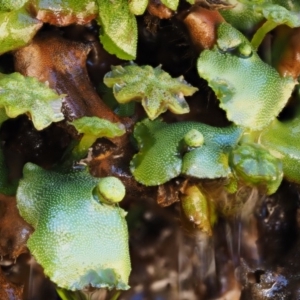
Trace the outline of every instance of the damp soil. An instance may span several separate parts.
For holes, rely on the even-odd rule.
[[[241,201],[241,213],[220,216],[211,237],[198,231],[183,217],[177,193],[178,187],[183,179],[179,179],[159,188],[147,188],[134,181],[128,169],[128,163],[136,149],[130,142],[98,140],[93,150],[94,159],[91,163],[91,172],[96,176],[114,175],[119,177],[126,185],[127,195],[121,206],[129,212],[127,218],[129,228],[132,271],[129,284],[131,289],[120,294],[119,300],[162,300],[173,299],[186,300],[211,299],[235,300],[300,299],[300,187],[285,181],[274,195],[266,196],[258,190],[242,187],[235,195],[227,196],[221,188],[222,183],[217,181],[203,183],[220,206],[231,201]],[[163,114],[164,121],[171,122],[194,120],[215,126],[225,126],[229,124],[213,93],[204,80],[200,79],[194,66],[198,55],[184,25],[179,18],[163,19],[149,15],[138,18],[139,30],[137,64],[162,65],[163,69],[175,77],[183,75],[188,82],[199,88],[199,92],[187,99],[192,112],[184,115]],[[0,196],[0,299],[47,300],[59,300],[54,284],[47,278],[26,247],[26,240],[33,229],[21,219],[15,205],[15,199]],[[65,51],[83,51],[85,57],[76,68],[80,68],[83,75],[68,81],[68,78],[60,77],[64,70],[56,76],[61,82],[50,82],[54,87],[72,96],[64,107],[68,120],[83,115],[93,115],[95,102],[102,103],[101,94],[96,92],[104,76],[112,64],[123,63],[119,59],[105,52],[97,38],[99,28],[92,22],[86,26],[69,26],[63,29],[45,25],[34,42],[39,43],[48,36],[54,38],[59,48]],[[78,138],[65,122],[55,124],[38,133],[25,116],[4,123],[0,133],[11,181],[22,177],[22,168],[26,162],[32,162],[48,169],[59,161],[73,138]],[[6,54],[0,58],[0,64],[8,73],[16,69],[22,73],[31,72],[30,66],[39,62],[27,62],[25,66],[20,63],[20,57],[28,55],[22,49],[15,54]],[[110,299],[116,291],[89,290],[84,292],[93,299]],[[144,117],[143,111],[138,108],[136,114],[130,119],[123,119],[129,132],[136,121]],[[97,116],[119,117],[97,104]],[[88,89],[93,102],[86,105],[81,92]],[[54,56],[49,47],[49,54],[41,50],[42,61],[53,64],[43,55]],[[122,161],[109,158],[119,153],[124,153]],[[292,103],[282,116],[288,118]],[[61,63],[60,68],[75,68]],[[49,68],[60,69],[50,64]]]

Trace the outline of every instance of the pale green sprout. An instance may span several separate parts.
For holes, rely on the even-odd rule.
[[[209,199],[207,197],[201,190],[197,185],[193,185],[188,187],[184,191],[184,193],[180,196],[182,208],[184,213],[189,221],[193,223],[195,227],[208,235],[212,235],[212,228],[215,223],[217,219],[217,215],[215,209],[214,203]]]
[[[28,0],[1,0],[0,3],[0,12],[3,11],[11,11],[20,9]]]
[[[123,124],[119,123],[113,123],[107,120],[96,117],[83,117],[81,118],[69,123],[74,126],[79,133],[84,134],[79,144],[75,147],[73,151],[73,155],[75,159],[79,159],[83,157],[87,154],[88,150],[94,143],[97,139],[103,137],[112,138],[122,136],[125,132],[125,128]]]

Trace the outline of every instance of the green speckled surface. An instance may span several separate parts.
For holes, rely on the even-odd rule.
[[[1,0],[0,3],[0,11],[8,11],[17,10],[23,6],[29,0]]]
[[[234,7],[229,9],[220,10],[221,15],[223,16],[225,20],[231,24],[236,28],[244,32],[251,32],[254,28],[256,26],[264,19],[262,15],[259,13],[254,11],[252,5],[243,3],[237,0],[228,0],[228,4],[232,5]]]
[[[129,60],[135,59],[136,55],[137,41],[137,23],[134,15],[130,12],[128,4],[128,0],[115,0],[112,6],[111,0],[98,0],[99,12],[98,22],[101,27],[100,32],[100,40],[104,47],[106,51],[117,56],[122,59]]]
[[[61,287],[73,290],[81,289],[89,284],[96,287],[104,287],[122,289],[130,288],[127,284],[131,268],[128,247],[128,234],[124,211],[119,207],[99,203],[98,199],[94,198],[92,192],[100,179],[94,178],[85,170],[62,174],[44,170],[34,164],[28,163],[24,169],[24,177],[21,181],[17,193],[17,203],[21,216],[34,227],[35,231],[28,240],[28,246],[31,252],[44,269],[46,274],[57,284]]]
[[[261,133],[259,140],[259,142],[269,150],[273,154],[278,157],[282,160],[283,166],[284,176],[289,180],[295,182],[300,183],[300,118],[297,117],[291,121],[285,122],[279,122],[278,120],[274,120],[272,124]]]
[[[134,135],[138,143],[140,151],[134,157],[131,162],[131,170],[136,180],[141,183],[150,186],[162,184],[182,173],[188,175],[199,178],[207,178],[226,177],[230,172],[228,165],[228,153],[237,143],[242,132],[240,128],[233,126],[225,128],[218,128],[195,122],[182,122],[171,124],[164,123],[158,120],[152,121],[146,119],[135,126]],[[184,155],[181,143],[184,137],[191,129],[195,129],[202,133],[204,137],[204,144],[199,148],[193,149]]]
[[[275,157],[267,150],[263,147],[257,144],[248,143],[244,143],[232,151],[230,157],[230,165],[233,169],[238,178],[242,180],[247,184],[255,186],[265,186],[267,194],[273,194],[278,188],[281,182],[283,177],[283,173],[281,160]]]
[[[154,68],[150,66],[139,66],[135,64],[131,64],[127,66],[118,66],[112,67],[112,71],[107,73],[104,78],[104,82],[108,87],[112,87],[115,98],[118,102],[123,104],[132,101],[140,101],[146,112],[149,118],[153,120],[168,109],[176,114],[183,114],[189,112],[189,107],[184,97],[193,95],[198,89],[189,84],[181,77],[177,78],[173,78],[166,72],[162,70],[160,66]]]
[[[49,88],[43,83],[39,82],[36,78],[24,76],[16,72],[8,75],[0,74],[0,107],[4,107],[7,115],[11,118],[13,118],[28,112],[36,129],[41,130],[47,127],[53,122],[57,122],[63,120],[64,116],[61,111],[62,102],[64,95],[59,95],[53,90]]]
[[[202,78],[206,79],[220,101],[220,107],[226,111],[228,119],[241,126],[256,130],[261,129],[269,124],[279,113],[286,104],[296,83],[291,77],[282,78],[276,70],[265,63],[261,60],[254,50],[251,56],[246,58],[240,55],[237,47],[241,44],[245,44],[251,46],[250,42],[238,31],[228,24],[224,23],[218,27],[218,36],[217,45],[211,50],[206,50],[201,53],[197,65],[199,74]]]
[[[227,0],[228,4],[232,5],[233,7],[227,10],[220,10],[221,15],[223,16],[226,21],[236,28],[246,33],[251,32],[259,26],[259,24],[263,23],[265,19],[263,14],[261,10],[268,6],[271,7],[271,6],[275,7],[276,4],[281,6],[292,12],[298,12],[300,8],[300,1],[282,0],[269,0],[265,1],[257,0],[242,1],[234,0]],[[275,4],[274,6],[271,4]]]
[[[0,55],[9,51],[17,49],[28,44],[33,37],[36,33],[41,27],[43,23],[36,19],[32,18],[24,8],[19,8],[21,9],[9,12],[0,12],[0,45],[1,43],[0,51]]]
[[[142,15],[145,11],[148,5],[149,0],[130,0],[128,3],[131,14],[132,13],[136,15]]]

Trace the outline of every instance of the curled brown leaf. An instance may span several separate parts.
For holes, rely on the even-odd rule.
[[[15,52],[15,66],[16,70],[26,76],[32,76],[43,82],[48,82],[50,87],[54,89],[60,94],[67,94],[66,99],[63,105],[63,112],[67,120],[70,121],[85,116],[95,116],[106,119],[113,122],[120,122],[119,118],[105,105],[96,92],[89,78],[86,66],[87,57],[91,49],[91,45],[72,41],[65,39],[56,33],[48,33],[43,35],[39,35],[35,37],[31,44]]]

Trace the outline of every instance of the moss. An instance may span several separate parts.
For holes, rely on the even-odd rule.
[[[93,191],[100,180],[91,176],[86,169],[63,174],[44,170],[36,165],[28,163],[24,169],[24,177],[20,182],[17,193],[17,203],[21,216],[35,228],[35,232],[31,235],[28,241],[28,246],[31,252],[44,269],[45,273],[60,287],[72,290],[78,290],[90,285],[94,287],[104,287],[122,289],[128,289],[128,279],[131,268],[129,258],[127,225],[125,219],[126,214],[121,208],[105,204],[94,198]]]

